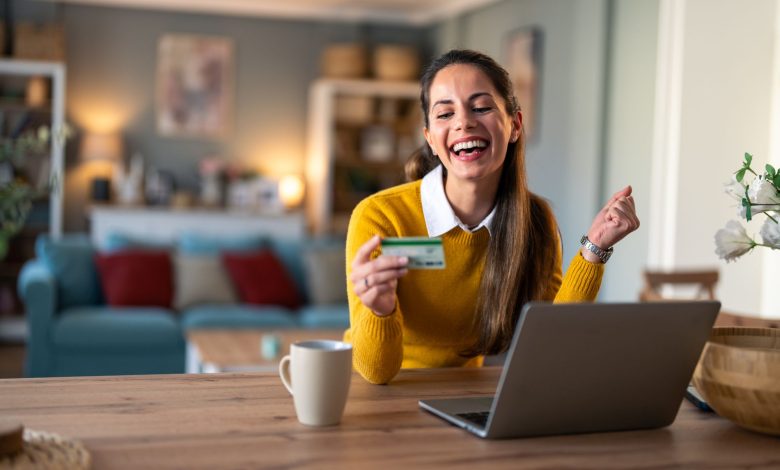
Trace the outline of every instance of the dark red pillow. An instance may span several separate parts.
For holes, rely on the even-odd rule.
[[[96,255],[95,259],[100,275],[103,292],[108,304],[112,306],[155,306],[170,308],[173,296],[173,287],[172,266],[169,254],[165,251],[133,250]]]
[[[295,309],[300,305],[300,299],[294,283],[283,265],[272,251],[266,249],[256,252],[245,253],[227,252],[222,253],[223,262],[232,280],[242,302],[253,304],[270,305],[277,305]]]

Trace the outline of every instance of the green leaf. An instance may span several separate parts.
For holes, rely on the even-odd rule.
[[[780,190],[780,173],[777,173],[774,177],[772,181],[772,182],[776,189]]]
[[[752,155],[746,152],[745,153],[745,157],[744,155],[746,165],[748,166],[751,164],[752,160]]]
[[[738,182],[742,182],[743,179],[746,171],[746,168],[742,168],[735,173],[736,179]]]
[[[752,217],[751,204],[747,198],[743,198],[742,201],[742,206],[745,207],[746,211],[746,219],[748,222],[751,221]]]
[[[774,179],[776,172],[775,168],[770,164],[766,164],[765,167],[765,169],[769,177],[769,179]]]

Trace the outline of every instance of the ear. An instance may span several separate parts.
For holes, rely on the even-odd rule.
[[[423,127],[423,133],[426,141],[428,145],[431,150],[431,153],[435,156],[437,156],[437,154],[431,138],[430,133],[427,127]]]
[[[520,137],[522,128],[522,114],[519,110],[513,117],[512,122],[512,131],[510,137],[510,142],[514,143],[518,141]]]

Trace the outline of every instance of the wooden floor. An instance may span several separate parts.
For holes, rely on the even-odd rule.
[[[23,344],[18,344],[0,343],[0,378],[19,378],[23,377],[23,367],[25,348]]]

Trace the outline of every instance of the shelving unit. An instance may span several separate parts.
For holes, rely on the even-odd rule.
[[[314,234],[345,235],[351,211],[360,200],[376,191],[404,182],[403,166],[410,153],[422,143],[422,119],[419,109],[419,86],[417,82],[398,82],[374,80],[353,80],[320,79],[311,84],[309,100],[308,145],[306,173],[307,187],[307,216]]]
[[[65,91],[65,65],[57,62],[10,60],[0,60],[0,112],[2,116],[0,130],[3,138],[12,137],[27,129],[21,128],[13,129],[14,126],[31,128],[36,125],[44,124],[49,126],[53,136],[61,133],[64,127]],[[50,167],[50,176],[55,183],[48,197],[48,230],[52,236],[59,237],[62,233],[64,149],[63,140],[56,138],[51,138],[49,155],[42,156],[49,161],[45,165]],[[34,77],[39,77],[47,81],[49,92],[45,99],[45,104],[36,106],[27,106],[24,94],[18,94],[19,83],[23,83]]]
[[[48,195],[34,200],[32,209],[22,230],[9,240],[9,248],[6,257],[0,260],[0,314],[17,313],[22,310],[16,295],[16,285],[19,273],[24,262],[33,257],[35,240],[39,234],[48,232],[52,237],[59,237],[62,233],[64,166],[64,139],[53,137],[61,135],[64,128],[65,90],[65,65],[55,62],[16,60],[0,60],[0,139],[15,139],[27,132],[33,132],[44,125],[50,129],[52,137],[47,151],[26,155],[22,166],[15,169],[11,177],[26,178],[33,187],[45,187],[53,183]],[[34,79],[42,82],[44,92],[40,93],[35,104],[28,103],[27,90],[30,80]],[[6,167],[4,178],[9,177]]]

